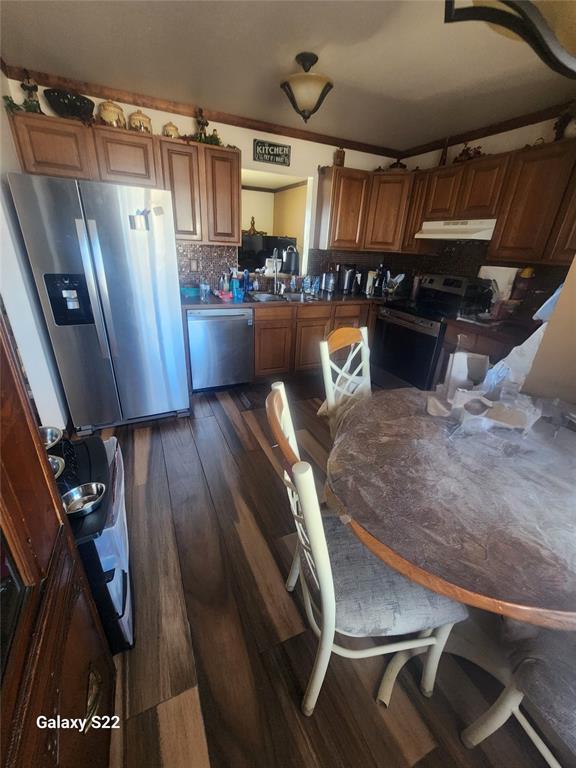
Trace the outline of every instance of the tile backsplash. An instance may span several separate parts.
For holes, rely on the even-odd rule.
[[[404,282],[404,289],[408,291],[415,275],[428,273],[437,274],[453,274],[468,277],[476,277],[481,266],[486,263],[486,254],[488,243],[476,241],[457,241],[450,243],[435,243],[436,253],[426,254],[347,252],[330,250],[310,249],[308,260],[308,274],[319,274],[328,270],[330,264],[340,263],[356,265],[361,268],[375,268],[381,263],[387,266],[393,275],[404,272],[407,278]],[[564,280],[568,271],[569,266],[533,264],[535,275],[532,285],[523,304],[526,313],[531,313],[546,300]],[[499,266],[525,266],[521,264],[503,263]]]
[[[185,240],[177,240],[176,245],[180,285],[185,286],[198,285],[201,279],[206,279],[214,290],[217,286],[218,281],[222,273],[237,265],[238,261],[238,246],[215,246],[195,243]]]

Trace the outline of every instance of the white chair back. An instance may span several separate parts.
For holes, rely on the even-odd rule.
[[[306,462],[300,461],[292,420],[283,384],[279,382],[272,385],[272,390],[266,400],[266,410],[270,428],[282,454],[284,466],[284,480],[298,538],[300,557],[303,562],[303,573],[304,577],[312,591],[320,591],[323,613],[332,602],[335,606],[334,588],[328,552],[317,494],[311,466]]]
[[[370,396],[371,392],[370,365],[370,351],[368,341],[368,331],[366,327],[359,328],[348,327],[337,329],[330,334],[327,339],[320,342],[320,352],[326,396],[326,407],[328,416],[339,410],[343,404],[351,398],[356,399]],[[350,348],[347,356],[342,364],[332,358],[334,353],[346,347]]]

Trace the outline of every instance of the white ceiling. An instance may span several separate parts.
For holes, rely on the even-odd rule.
[[[303,177],[294,176],[271,172],[264,172],[248,169],[241,169],[241,180],[242,186],[247,186],[256,187],[273,190],[301,182],[306,181]]]
[[[307,127],[312,131],[401,149],[554,105],[576,95],[576,83],[549,70],[525,43],[499,35],[480,22],[443,24],[443,0],[349,2],[276,0],[176,2],[168,0],[110,2],[33,0],[3,0],[0,7],[2,18],[2,57],[10,64],[174,100],[194,103],[212,109],[295,127],[305,127],[278,86],[284,76],[297,69],[293,57],[301,50],[312,50],[321,57],[316,69],[332,77],[335,87]]]

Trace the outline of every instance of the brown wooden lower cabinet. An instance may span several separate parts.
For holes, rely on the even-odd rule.
[[[312,319],[308,320],[299,320],[296,324],[296,340],[294,370],[299,371],[320,367],[320,361],[319,342],[326,338],[329,327],[329,322],[325,319]]]
[[[310,304],[294,307],[260,307],[255,309],[255,376],[259,377],[288,372],[311,370],[320,367],[319,343],[334,329],[347,326],[360,327],[368,322],[369,302],[347,303],[335,303],[333,304]]]
[[[294,327],[294,313],[292,307],[285,306],[267,308],[259,307],[255,309],[255,376],[263,376],[288,372],[292,366]]]

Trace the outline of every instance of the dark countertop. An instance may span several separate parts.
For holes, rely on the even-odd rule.
[[[526,323],[518,323],[507,320],[501,321],[488,321],[484,322],[460,318],[458,319],[447,319],[447,324],[456,328],[464,333],[467,331],[474,334],[492,338],[502,341],[507,341],[519,344],[526,340],[538,327],[540,323],[533,321]]]
[[[216,296],[211,294],[207,302],[202,302],[199,296],[193,298],[181,297],[181,305],[183,310],[213,307],[230,308],[245,307],[288,306],[292,305],[299,306],[303,304],[322,305],[328,305],[337,303],[368,304],[375,302],[384,303],[385,299],[372,297],[335,294],[321,293],[319,299],[307,300],[303,302],[295,301],[282,301],[260,302],[248,297],[241,301],[225,301]]]

